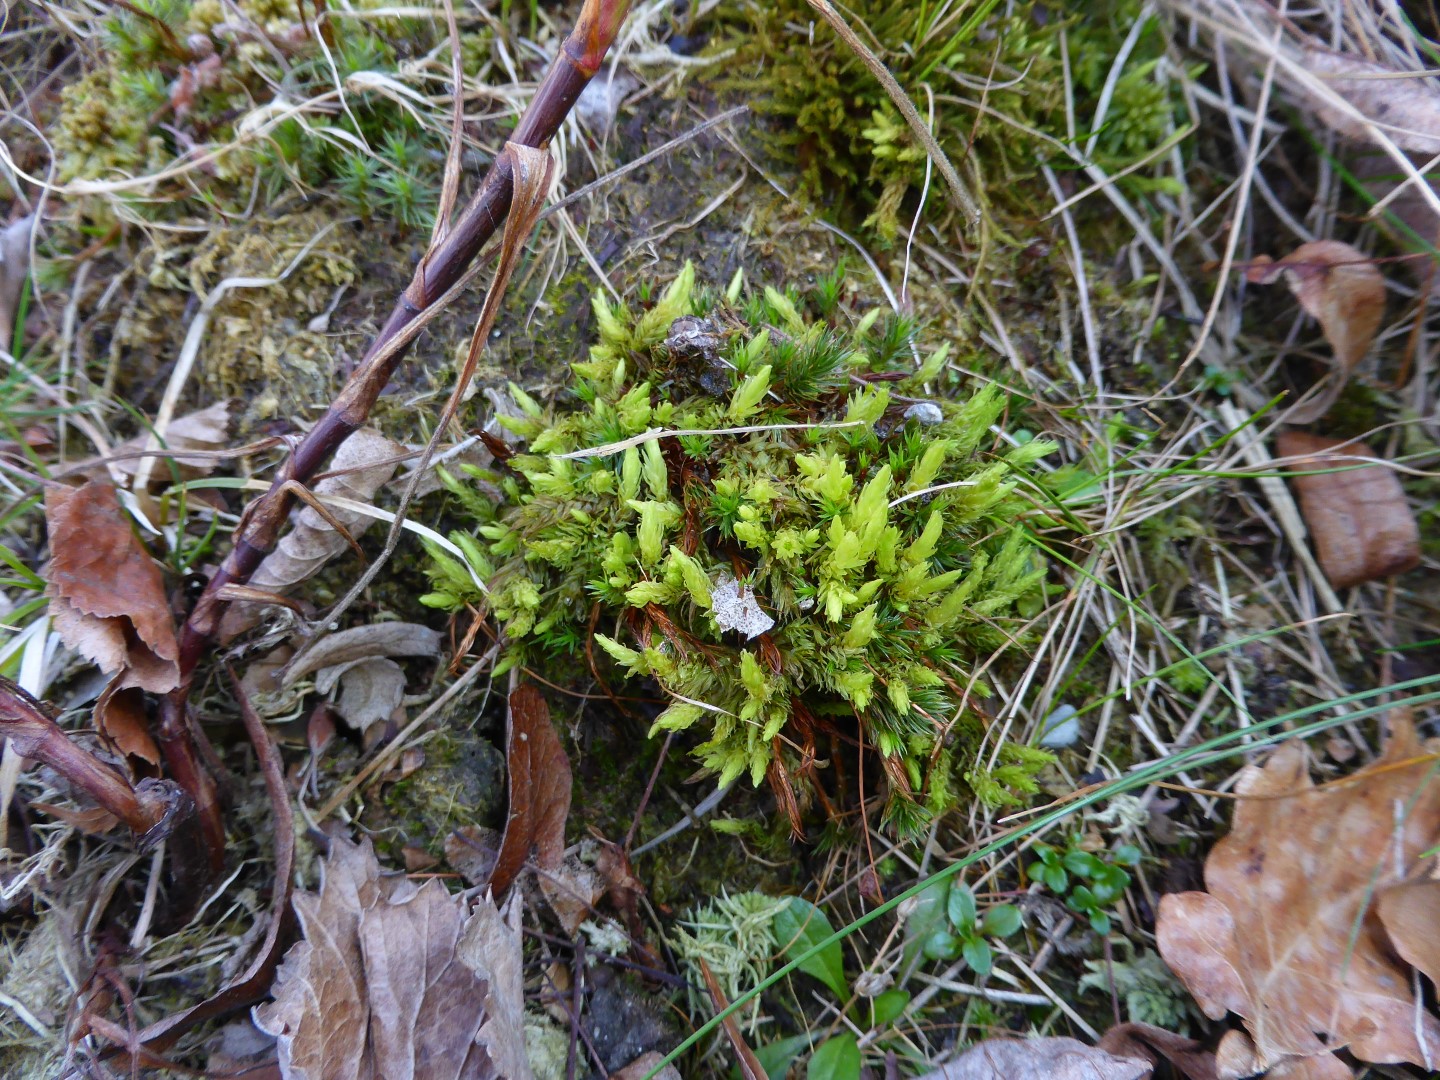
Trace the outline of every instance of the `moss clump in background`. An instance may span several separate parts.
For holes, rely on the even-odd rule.
[[[269,205],[285,190],[328,190],[361,216],[375,215],[409,228],[429,226],[438,191],[443,152],[426,148],[420,114],[408,98],[402,107],[396,77],[402,66],[430,63],[422,58],[437,42],[431,21],[367,14],[386,5],[380,0],[358,0],[353,11],[302,24],[298,5],[270,0],[137,0],[133,8],[108,15],[96,40],[95,67],[65,88],[52,132],[59,180],[120,180],[175,169],[171,175],[124,195],[133,212],[143,217],[170,218],[221,211],[246,215],[254,204]],[[472,73],[484,71],[485,41],[469,34],[462,43]],[[110,204],[89,202],[85,209],[102,221],[114,211]],[[205,161],[197,173],[183,168],[197,159]],[[448,120],[435,120],[437,132],[448,130]]]
[[[886,820],[899,834],[911,834],[963,795],[959,773],[975,759],[985,725],[969,706],[988,692],[975,675],[993,651],[1013,646],[1025,637],[1016,606],[1039,604],[1045,568],[1019,518],[1034,508],[1015,494],[1018,473],[1054,448],[1043,440],[1008,446],[991,433],[1006,407],[1005,395],[993,385],[960,402],[937,403],[900,395],[914,394],[944,367],[944,349],[914,367],[913,327],[873,311],[851,328],[802,318],[796,297],[767,288],[742,304],[739,275],[723,297],[695,288],[690,265],[647,312],[594,301],[601,341],[574,367],[574,401],[547,411],[515,388],[524,416],[507,424],[530,443],[501,473],[470,478],[502,494],[498,504],[452,476],[449,485],[479,526],[453,535],[468,565],[432,548],[435,590],[424,602],[447,610],[467,605],[494,616],[509,646],[501,668],[520,663],[541,668],[584,653],[591,635],[625,676],[652,677],[670,699],[652,730],[703,732],[695,754],[725,784],[747,774],[753,784],[768,780],[798,829],[798,803],[820,789],[819,759],[856,737],[877,753],[888,785]],[[1034,748],[1005,744],[992,768],[970,766],[962,780],[976,797],[997,805],[1034,789],[1033,775],[1049,757]],[[834,316],[837,282],[821,283],[818,306]]]
[[[1088,159],[1113,174],[1152,151],[1174,132],[1180,101],[1173,70],[1166,67],[1164,35],[1155,16],[1141,21],[1139,0],[1100,5],[1054,5],[973,0],[953,4],[859,0],[846,6],[847,20],[876,52],[924,114],[933,106],[933,131],[954,163],[968,162],[981,176],[980,190],[1006,216],[1033,217],[1026,184],[1044,163],[1070,170],[1077,165],[1054,141],[1075,141]],[[726,22],[711,51],[727,56],[714,85],[743,94],[756,110],[777,120],[768,137],[800,169],[803,192],[846,221],[856,208],[881,242],[891,242],[908,224],[925,177],[926,156],[876,79],[803,0],[746,0],[719,15]],[[1133,191],[1152,189],[1168,182],[1136,172],[1120,181]],[[1091,131],[1102,97],[1108,99],[1101,125]],[[1125,62],[1112,82],[1111,68],[1122,53]]]

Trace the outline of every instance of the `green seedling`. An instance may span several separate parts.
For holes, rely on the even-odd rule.
[[[1097,934],[1107,935],[1112,927],[1107,909],[1117,904],[1132,881],[1126,867],[1137,866],[1143,856],[1136,845],[1122,844],[1104,857],[1072,845],[1064,850],[1046,844],[1037,844],[1034,851],[1039,858],[1026,869],[1030,877],[1043,884],[1057,896],[1063,897],[1068,908],[1076,914],[1085,916]]]

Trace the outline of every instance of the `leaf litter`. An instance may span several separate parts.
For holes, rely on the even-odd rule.
[[[136,687],[154,693],[166,693],[179,682],[178,643],[161,573],[135,534],[111,484],[91,480],[77,489],[54,484],[46,489],[45,507],[51,554],[45,577],[54,627],[64,642],[116,678],[116,688]]]
[[[1161,898],[1156,931],[1160,952],[1211,1020],[1239,1014],[1249,1035],[1232,1031],[1227,1054],[1233,1060],[1253,1060],[1255,1071],[1280,1066],[1327,1075],[1342,1067],[1332,1052],[1346,1048],[1363,1062],[1431,1064],[1440,1060],[1440,1020],[1416,999],[1408,965],[1395,953],[1416,955],[1407,938],[1419,929],[1425,942],[1440,922],[1435,889],[1422,893],[1430,917],[1383,923],[1384,897],[1390,889],[1425,880],[1440,833],[1440,785],[1435,774],[1435,743],[1422,744],[1408,716],[1395,715],[1384,753],[1371,767],[1320,788],[1310,779],[1307,750],[1299,740],[1281,744],[1263,767],[1247,766],[1235,786],[1238,801],[1232,830],[1212,848],[1205,866],[1205,892],[1170,893]]]
[[[256,1027],[277,1038],[280,1071],[285,1080],[474,1080],[527,1078],[519,1001],[520,935],[518,921],[499,912],[488,897],[480,899],[473,911],[462,897],[451,895],[437,879],[417,885],[400,875],[383,875],[368,837],[356,843],[334,834],[317,893],[297,893],[293,902],[305,938],[290,949],[276,977],[272,1001],[254,1009]]]
[[[1245,275],[1255,284],[1269,284],[1282,277],[1307,314],[1316,319],[1331,347],[1333,372],[1325,389],[1312,400],[1292,407],[1286,415],[1287,422],[1298,424],[1309,423],[1323,416],[1332,406],[1355,368],[1366,356],[1381,325],[1385,311],[1385,281],[1373,261],[1351,245],[1336,240],[1319,240],[1303,244],[1277,261],[1262,255],[1253,260]]]

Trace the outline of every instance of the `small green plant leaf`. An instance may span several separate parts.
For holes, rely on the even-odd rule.
[[[776,940],[782,945],[782,954],[801,954],[811,949],[834,932],[824,912],[801,897],[792,897],[787,905],[774,917],[773,930]],[[849,995],[843,969],[843,954],[839,942],[832,942],[829,946],[800,964],[800,969],[825,984],[837,998],[843,1000]]]
[[[1091,853],[1078,850],[1073,850],[1066,853],[1063,861],[1066,869],[1078,876],[1089,879],[1103,872],[1105,868],[1104,862]]]
[[[975,937],[965,939],[962,946],[962,954],[969,967],[978,975],[982,977],[990,975],[993,965],[993,959],[991,950],[987,942],[982,938]]]
[[[955,959],[960,953],[961,939],[947,930],[941,929],[933,932],[924,941],[923,952],[927,959],[947,961]]]
[[[914,960],[937,931],[944,931],[947,925],[946,909],[951,881],[947,878],[932,883],[923,889],[915,898],[915,907],[905,920],[905,945],[902,955],[902,970],[910,971]]]
[[[1091,925],[1095,932],[1103,937],[1109,934],[1111,927],[1111,922],[1108,914],[1102,911],[1097,911],[1090,914],[1089,919]]]
[[[1076,912],[1087,912],[1095,910],[1101,905],[1090,887],[1083,885],[1078,885],[1067,897],[1067,905]]]
[[[807,1033],[781,1039],[758,1048],[753,1052],[770,1080],[785,1080],[793,1061],[811,1045],[811,1039]],[[732,1070],[732,1076],[739,1078],[741,1074],[738,1069]]]
[[[1113,854],[1114,859],[1117,864],[1130,867],[1137,866],[1142,858],[1142,850],[1134,844],[1122,844],[1115,848]]]
[[[981,932],[986,935],[1006,938],[1018,931],[1022,924],[1021,914],[1018,908],[1009,904],[1001,904],[991,908],[986,912],[981,925]]]
[[[887,1028],[902,1015],[911,1000],[911,992],[901,989],[892,989],[877,995],[872,1001],[872,1028]]]
[[[973,892],[968,885],[961,883],[952,884],[947,906],[947,913],[951,925],[961,932],[974,926],[977,918],[977,903]]]
[[[807,1080],[859,1080],[861,1065],[861,1053],[853,1033],[845,1032],[826,1040],[813,1054],[807,1066]]]

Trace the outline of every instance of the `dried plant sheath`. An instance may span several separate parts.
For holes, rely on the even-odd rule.
[[[1381,460],[1373,451],[1361,444],[1292,431],[1280,434],[1276,444],[1281,456],[1292,459],[1291,469],[1310,473],[1291,477],[1300,500],[1302,514],[1313,538],[1317,560],[1334,589],[1341,589],[1414,569],[1420,558],[1418,528],[1395,473],[1381,465],[1357,467],[1356,458]]]

